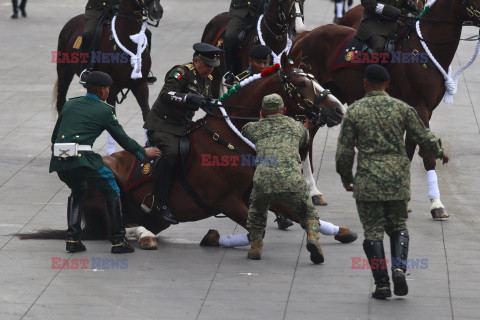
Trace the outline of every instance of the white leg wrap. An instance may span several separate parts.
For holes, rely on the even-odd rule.
[[[231,235],[221,235],[219,241],[219,246],[224,246],[222,247],[230,248],[240,246],[244,246],[249,245],[248,234],[243,234],[235,235],[229,234]]]
[[[337,235],[339,231],[339,227],[329,222],[319,220],[320,224],[320,233],[324,235]]]
[[[148,129],[144,129],[145,137],[145,142],[147,142],[148,141],[147,130]]]
[[[431,199],[431,205],[430,210],[441,208],[444,208],[444,206],[441,202],[440,199]]]
[[[137,241],[145,237],[154,237],[155,239],[155,235],[152,232],[145,228],[141,226],[138,227],[126,228],[126,237],[128,240]]]
[[[126,233],[125,235],[126,239],[131,241],[135,241],[139,240],[136,234],[136,231],[137,227],[134,227],[130,228],[124,228],[126,229]]]
[[[107,155],[110,155],[115,152],[115,143],[116,143],[114,139],[113,138],[110,134],[108,134],[107,149]]]
[[[427,175],[428,193],[429,199],[433,200],[434,199],[440,199],[440,192],[438,186],[438,179],[435,170],[429,170],[428,172],[427,170]]]
[[[336,14],[338,18],[342,18],[343,16],[343,6],[342,2],[338,2],[334,4],[336,4]]]
[[[304,175],[309,191],[310,196],[319,195],[323,194],[317,189],[315,180],[312,172],[309,158],[308,153],[306,158],[302,163],[302,168]]]

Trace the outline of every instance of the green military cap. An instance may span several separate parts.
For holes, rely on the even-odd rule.
[[[390,76],[388,72],[383,66],[376,64],[372,64],[367,66],[365,70],[364,77],[367,81],[374,84],[378,84],[386,82],[390,80]]]
[[[101,87],[109,87],[112,85],[113,81],[111,77],[106,73],[99,71],[92,71],[86,75],[85,82],[87,84],[88,84]]]
[[[284,103],[282,98],[280,95],[276,94],[271,94],[264,97],[262,103],[262,109],[266,111],[273,111],[281,109],[284,107]]]

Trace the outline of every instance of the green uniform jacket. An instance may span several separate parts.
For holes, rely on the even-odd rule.
[[[170,133],[176,135],[183,135],[185,131],[199,107],[190,103],[186,102],[186,95],[190,92],[194,91],[201,94],[207,98],[212,98],[211,91],[211,84],[212,76],[203,79],[197,72],[192,62],[172,68],[167,74],[164,85],[151,110],[144,125],[144,129]]]
[[[400,100],[390,97],[385,91],[374,91],[366,94],[364,98],[356,102],[349,107],[343,119],[341,130],[338,140],[336,158],[336,170],[340,174],[343,184],[354,184],[354,199],[365,201],[377,201],[404,200],[410,198],[410,162],[407,156],[404,141],[404,133],[406,132],[409,138],[427,151],[431,152],[437,158],[443,157],[443,150],[439,139],[428,129],[424,125],[413,108]],[[352,173],[355,154],[355,146],[358,150],[357,169],[354,179]]]
[[[253,17],[259,16],[263,11],[263,7],[265,3],[265,0],[232,0],[229,11],[230,15],[233,15],[243,19],[246,19],[248,16]]]
[[[94,142],[103,131],[107,130],[116,141],[126,150],[141,159],[145,157],[145,149],[127,135],[115,117],[114,107],[98,100],[91,98],[89,94],[88,96],[70,99],[64,106],[56,123],[51,139],[51,143],[77,143],[80,145],[88,145],[92,146]],[[50,172],[68,170],[80,167],[88,167],[97,170],[104,166],[102,158],[100,155],[92,151],[79,151],[78,157],[61,158],[52,156],[50,164]]]
[[[120,0],[90,0],[87,2],[86,9],[87,10],[103,10],[108,7],[118,5],[120,4]]]
[[[361,3],[364,8],[364,12],[356,36],[360,39],[364,41],[373,36],[376,35],[388,36],[394,29],[397,23],[395,19],[393,18],[394,8],[402,9],[406,4],[408,0],[384,0],[380,1],[372,0],[361,0]]]
[[[290,192],[295,192],[307,190],[306,183],[301,170],[301,161],[299,150],[307,146],[308,142],[308,136],[306,128],[303,125],[289,117],[279,114],[272,114],[256,122],[247,123],[242,130],[242,134],[248,139],[254,143],[256,148],[256,156],[265,161],[265,165],[257,165],[253,179],[254,185],[254,189],[257,194],[267,193]]]

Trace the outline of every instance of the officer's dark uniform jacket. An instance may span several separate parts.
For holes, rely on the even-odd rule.
[[[88,145],[92,146],[94,142],[103,131],[107,130],[116,141],[126,150],[141,159],[144,159],[145,153],[145,149],[127,135],[118,121],[115,116],[114,107],[101,101],[94,95],[87,94],[87,96],[70,99],[64,106],[56,123],[51,139],[51,143],[77,143],[80,145]],[[103,167],[104,163],[100,155],[92,151],[79,151],[78,156],[76,157],[63,158],[52,156],[49,171],[63,171],[73,169],[80,167],[87,167],[97,170]]]
[[[192,62],[184,65],[176,66],[169,71],[165,79],[165,83],[146,120],[144,128],[148,130],[166,132],[178,136],[183,135],[199,106],[186,102],[186,95],[190,92],[195,92],[201,94],[207,98],[212,98],[211,91],[211,82],[213,78],[210,74],[207,78],[202,78],[197,72]]]
[[[230,14],[234,13],[233,14],[243,19],[247,18],[249,16],[254,17],[258,15],[260,13],[257,11],[261,11],[263,10],[263,6],[262,6],[265,2],[265,0],[234,0],[231,2],[230,9]]]
[[[379,1],[373,0],[361,0],[361,3],[364,8],[364,12],[356,36],[363,41],[375,35],[388,36],[394,29],[397,23],[394,16],[395,8],[400,9],[404,8],[407,4],[407,0],[383,0]]]
[[[102,10],[108,7],[119,5],[120,1],[121,0],[90,0],[87,2],[86,9],[89,10]]]

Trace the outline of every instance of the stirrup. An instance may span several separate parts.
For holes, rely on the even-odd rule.
[[[85,68],[80,74],[79,76],[80,80],[79,79],[79,84],[84,85],[86,84],[86,80],[85,82],[84,77],[86,77],[92,70],[89,68]]]
[[[146,195],[142,201],[141,206],[141,208],[144,212],[148,214],[151,213],[154,207],[155,199],[155,195],[152,193],[150,193]],[[148,207],[145,203],[148,197],[152,197],[152,206],[150,207]]]
[[[157,78],[153,75],[152,71],[150,71],[147,77],[147,84],[149,85],[153,85],[157,80]]]

